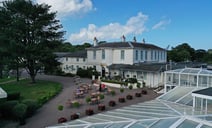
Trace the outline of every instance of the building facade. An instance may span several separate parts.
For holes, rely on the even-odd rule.
[[[68,73],[76,74],[78,68],[87,69],[85,68],[91,67],[95,68],[103,77],[108,76],[112,77],[116,75],[119,75],[124,78],[128,78],[133,77],[138,79],[138,80],[147,82],[147,85],[155,86],[162,82],[161,75],[161,67],[159,67],[155,70],[151,70],[152,65],[147,69],[143,70],[141,64],[162,64],[166,63],[167,54],[166,50],[155,45],[143,42],[129,41],[122,40],[121,42],[113,42],[99,43],[95,37],[94,40],[94,44],[92,47],[88,48],[84,51],[80,51],[76,53],[68,53],[62,56],[57,60],[62,63],[61,66],[63,72]],[[113,66],[116,65],[121,65],[121,69],[120,67]],[[139,65],[141,66],[134,66]]]

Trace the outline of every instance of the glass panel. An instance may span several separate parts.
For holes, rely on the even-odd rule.
[[[162,119],[158,121],[152,126],[150,127],[153,128],[166,128],[170,127],[173,123],[177,121],[179,118],[174,118],[172,119]]]
[[[189,120],[187,120],[187,119],[183,121],[177,128],[195,128],[199,123]]]
[[[136,123],[129,127],[130,128],[146,128],[150,125],[156,121],[157,120],[152,120],[150,121],[140,121]]]
[[[204,125],[199,128],[212,128],[212,126]]]
[[[125,123],[127,122],[123,122],[121,123],[115,123],[108,127],[106,128],[122,128],[132,122],[129,122]]]

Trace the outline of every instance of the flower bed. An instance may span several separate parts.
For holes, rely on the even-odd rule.
[[[98,110],[103,111],[105,110],[105,105],[103,104],[99,104],[98,106]]]
[[[114,107],[116,104],[116,102],[112,100],[111,101],[110,100],[108,104],[110,105],[108,106]]]
[[[79,118],[79,115],[76,113],[75,113],[70,116],[71,120],[74,120]]]
[[[85,112],[86,115],[93,115],[94,113],[93,109],[89,108],[90,109],[86,109]]]
[[[147,90],[142,90],[141,93],[145,95],[147,94]]]
[[[135,93],[135,97],[141,97],[141,93],[140,92],[136,92],[138,93]]]
[[[126,96],[126,99],[131,100],[133,99],[133,96],[129,94]]]
[[[58,119],[58,123],[62,123],[67,122],[67,119],[65,117],[61,117]]]
[[[123,97],[121,97],[117,100],[121,103],[124,103],[125,102],[125,98]]]

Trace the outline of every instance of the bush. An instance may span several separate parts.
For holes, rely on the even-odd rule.
[[[132,83],[137,83],[137,79],[135,78],[129,78],[125,80],[125,82]]]
[[[13,111],[14,106],[15,106],[20,102],[16,100],[12,100],[14,101],[7,101],[2,104],[1,103],[0,109],[2,116],[6,118],[13,118],[14,117],[13,113],[12,109]]]
[[[58,105],[58,110],[61,111],[63,110],[64,106],[62,105]]]
[[[13,93],[8,93],[7,98],[7,100],[19,100],[20,98],[20,92],[11,92]]]
[[[124,88],[120,88],[120,92],[123,93],[124,92]]]
[[[130,84],[129,89],[132,90],[133,88],[132,84],[131,86]]]
[[[58,123],[62,123],[67,122],[67,119],[65,117],[61,117],[58,119]]]
[[[100,99],[104,99],[104,94],[101,94],[99,95]]]
[[[18,119],[20,122],[19,121],[20,125],[24,125],[25,123],[26,114],[27,110],[27,106],[26,105],[22,103],[18,103],[18,105],[17,103],[13,109],[13,113],[16,119]]]
[[[78,108],[80,106],[79,102],[74,102],[73,105],[73,107]]]
[[[31,99],[28,99],[24,100],[21,102],[27,106],[27,109],[26,116],[29,117],[33,115],[35,113],[39,106],[37,101]]]
[[[86,99],[85,99],[87,103],[91,102],[91,97],[86,97]]]
[[[140,82],[139,84],[138,82],[136,86],[138,87],[136,88],[138,88],[142,87],[141,86]]]
[[[116,94],[115,90],[112,90],[111,93],[112,97],[113,96]]]

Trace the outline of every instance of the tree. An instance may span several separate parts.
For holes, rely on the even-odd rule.
[[[45,4],[36,4],[29,0],[14,0],[10,1],[3,2],[3,7],[1,7],[0,13],[7,15],[6,20],[4,24],[4,32],[7,37],[11,47],[10,52],[13,53],[13,58],[16,62],[17,66],[21,66],[25,67],[30,76],[33,84],[35,81],[35,77],[38,71],[43,67],[45,62],[50,58],[52,59],[51,55],[55,46],[56,42],[63,42],[62,37],[64,32],[59,30],[63,27],[56,18],[56,12],[50,12],[50,6]]]
[[[168,52],[168,59],[176,62],[185,61],[191,61],[195,60],[195,49],[191,48],[187,43],[182,43],[184,44],[179,45],[174,48],[172,46],[172,50]]]

